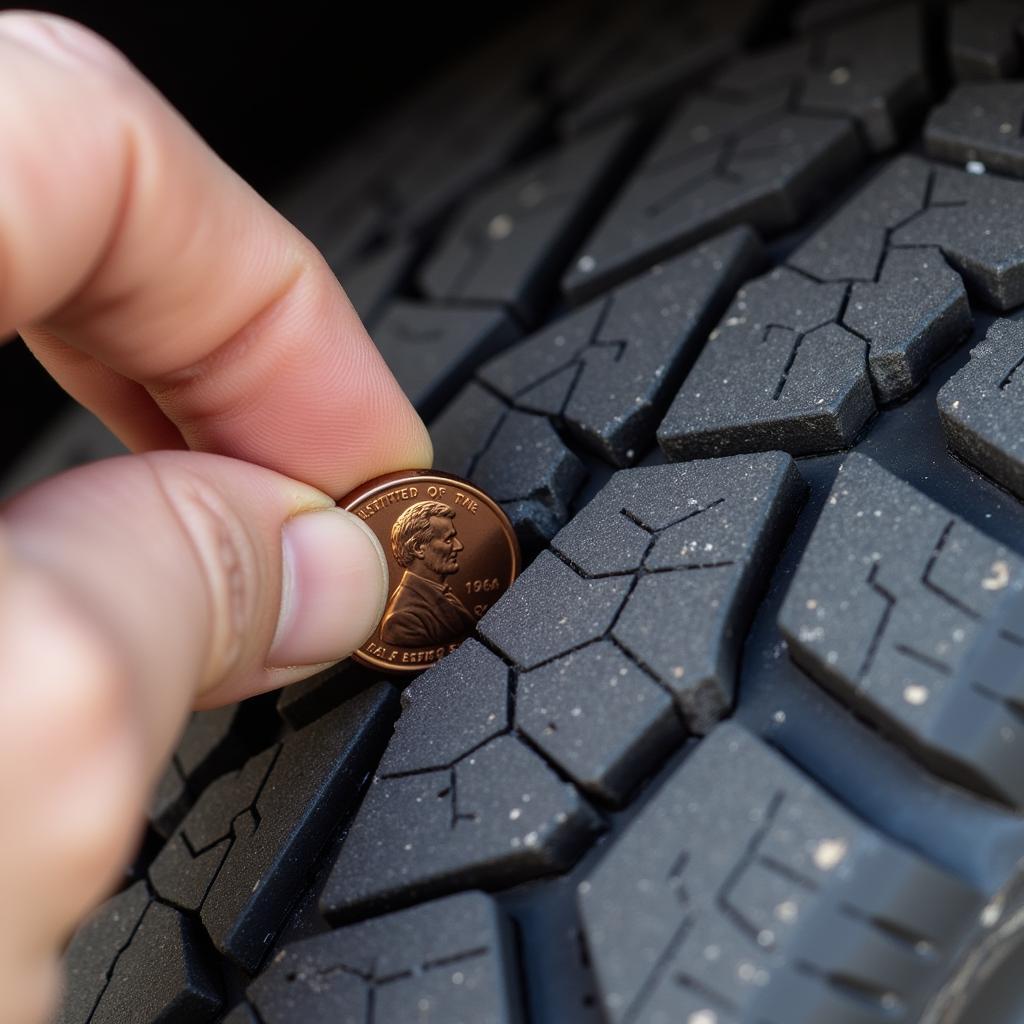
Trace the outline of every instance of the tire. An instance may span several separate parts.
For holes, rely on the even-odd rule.
[[[389,122],[299,182],[281,206],[322,247],[398,377],[430,422],[439,467],[470,477],[505,506],[528,554],[527,569],[458,651],[405,686],[347,664],[273,697],[194,716],[153,803],[149,835],[125,885],[69,943],[63,1022],[559,1024],[866,1024],[883,1021],[1004,1024],[1022,1018],[1024,715],[1024,302],[1024,156],[1017,9],[992,0],[942,6],[821,0],[784,16],[753,1],[703,5],[552,6],[407,103]],[[16,479],[85,458],[80,420],[63,426]]]

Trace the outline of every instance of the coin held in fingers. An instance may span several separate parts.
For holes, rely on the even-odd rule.
[[[387,556],[390,592],[383,618],[370,638],[352,656],[370,667],[399,672],[421,671],[458,647],[474,630],[477,622],[511,585],[520,568],[520,553],[514,530],[500,506],[476,486],[455,476],[433,471],[410,470],[388,474],[367,482],[341,499],[338,505],[361,518],[377,536]]]

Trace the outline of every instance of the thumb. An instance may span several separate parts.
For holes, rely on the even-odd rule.
[[[212,454],[165,452],[116,459],[71,471],[23,493],[4,509],[0,560],[0,835],[17,836],[17,843],[0,843],[0,903],[5,909],[5,926],[0,935],[0,992],[22,992],[26,1019],[52,995],[53,954],[77,918],[115,880],[135,840],[148,792],[192,705],[225,702],[292,681],[350,653],[371,633],[387,598],[384,554],[366,527],[320,492],[271,471]]]
[[[170,709],[221,704],[289,683],[349,654],[365,640],[384,611],[388,566],[378,541],[359,519],[337,508],[328,495],[272,471],[221,456],[188,452],[161,452],[97,462],[44,482],[12,500],[1,513],[13,562],[38,570],[74,599],[129,671],[150,727],[159,733]]]

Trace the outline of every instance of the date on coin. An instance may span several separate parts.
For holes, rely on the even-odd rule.
[[[391,588],[384,615],[374,633],[352,657],[372,667],[397,672],[419,672],[452,651],[473,632],[477,622],[512,584],[520,568],[520,553],[514,530],[502,509],[479,488],[455,476],[427,470],[412,470],[388,474],[365,483],[339,501],[338,505],[361,518],[377,536],[387,556]]]

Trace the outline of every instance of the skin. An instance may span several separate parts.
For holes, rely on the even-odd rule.
[[[458,552],[464,550],[464,546],[458,539],[453,520],[439,516],[432,516],[430,520],[432,531],[431,539],[422,549],[423,566],[419,571],[421,575],[438,583],[442,583],[445,577],[458,572]]]
[[[60,991],[59,951],[84,913],[111,890],[137,843],[148,796],[192,706],[210,707],[302,678],[349,654],[373,630],[387,597],[383,554],[364,528],[331,501],[368,477],[432,461],[427,432],[388,371],[319,252],[224,165],[114,48],[81,27],[53,16],[0,14],[0,138],[4,138],[4,167],[0,175],[0,338],[18,331],[63,388],[101,417],[136,454],[73,471],[35,487],[0,509],[0,907],[0,981],[6,1022],[36,1024],[51,1016]]]

